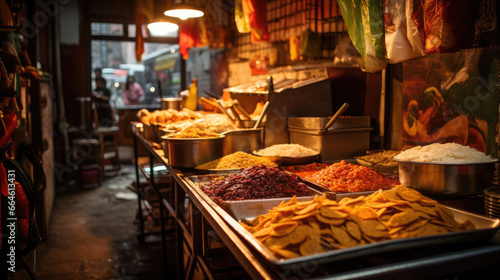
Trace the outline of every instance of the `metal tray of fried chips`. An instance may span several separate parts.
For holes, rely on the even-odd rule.
[[[273,254],[272,251],[256,238],[240,224],[241,221],[254,219],[257,215],[267,214],[272,208],[289,199],[273,199],[266,202],[265,206],[249,206],[246,210],[241,208],[236,211],[228,211],[212,200],[198,187],[196,182],[200,182],[198,176],[184,179],[194,187],[197,191],[216,211],[241,237],[245,241],[268,262],[268,264],[279,270],[283,271],[305,262],[313,262],[317,264],[325,264],[345,260],[369,256],[375,254],[392,252],[428,246],[435,246],[463,242],[487,241],[493,237],[500,227],[500,220],[491,218],[439,204],[452,213],[456,221],[461,223],[468,220],[475,226],[475,230],[462,231],[417,237],[404,238],[371,243],[348,248],[332,250],[326,252],[286,259],[281,258]],[[345,197],[353,197],[361,195],[359,194],[349,193],[351,194],[337,194],[336,200],[339,201]]]
[[[233,217],[253,215],[256,216],[266,213],[272,208],[279,205],[282,201],[287,202],[292,198],[290,197],[283,198],[250,199],[245,200],[231,201],[213,200],[220,207]],[[213,180],[227,176],[232,174],[211,174],[207,175],[202,175],[188,176],[184,177],[185,180],[192,183],[198,187]],[[325,195],[331,199],[336,199],[335,193],[329,192],[322,192],[313,187],[309,186],[309,188],[313,195],[307,196],[297,197],[297,201],[306,201],[314,199],[314,196],[318,195],[320,196]]]
[[[375,254],[384,253],[428,246],[436,246],[453,243],[488,240],[493,237],[499,228],[500,224],[500,219],[494,219],[442,205],[445,208],[450,211],[458,222],[462,222],[468,219],[474,224],[476,230],[456,232],[419,237],[396,239],[361,245],[343,249],[339,249],[311,255],[288,259],[280,258],[276,256],[261,242],[257,239],[238,222],[252,219],[256,216],[250,215],[233,216],[228,213],[220,213],[223,218],[249,243],[272,265],[279,270],[284,270],[289,269],[303,262],[314,262],[318,264],[324,264],[344,260],[368,256]],[[218,211],[225,211],[221,209]]]

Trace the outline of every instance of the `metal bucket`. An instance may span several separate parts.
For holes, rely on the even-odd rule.
[[[260,149],[262,146],[262,128],[253,129],[252,127],[247,129],[240,129],[227,131],[221,134],[225,135],[223,147],[223,155],[227,155],[239,151],[247,152],[251,153],[252,151]]]
[[[170,166],[185,168],[193,168],[204,163],[217,159],[223,156],[223,143],[225,136],[221,135],[216,138],[172,138],[172,134],[165,137],[167,144],[168,162]]]

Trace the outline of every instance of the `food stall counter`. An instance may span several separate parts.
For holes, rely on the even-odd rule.
[[[500,235],[495,231],[488,230],[488,236],[477,236],[460,242],[460,236],[451,243],[444,242],[441,244],[434,239],[429,243],[423,242],[415,246],[409,246],[405,241],[387,246],[392,246],[391,250],[385,250],[383,245],[377,245],[367,253],[365,245],[357,246],[366,253],[345,257],[341,254],[325,262],[324,259],[312,257],[306,258],[302,261],[295,261],[289,266],[281,266],[269,261],[252,240],[246,239],[237,228],[238,221],[234,219],[203,192],[190,178],[202,174],[195,169],[180,169],[170,166],[162,149],[154,147],[151,142],[142,137],[141,133],[133,125],[134,141],[136,151],[138,145],[144,146],[150,154],[150,164],[163,163],[174,178],[176,199],[174,205],[169,205],[164,199],[162,204],[176,220],[176,239],[178,246],[177,251],[178,277],[191,276],[196,265],[205,268],[210,265],[204,259],[208,249],[206,242],[206,228],[203,224],[203,219],[207,222],[240,264],[253,279],[294,279],[339,277],[345,279],[353,279],[362,277],[371,279],[404,278],[443,278],[464,275],[480,275],[493,271],[500,262]],[[202,215],[191,220],[190,226],[186,228],[184,217],[177,212],[184,207],[184,194],[198,211],[190,211]],[[194,257],[187,269],[183,268],[184,242],[191,243],[187,248]],[[165,234],[161,238],[165,243]],[[210,269],[206,269],[205,273],[210,273]],[[185,238],[186,233],[191,236]]]

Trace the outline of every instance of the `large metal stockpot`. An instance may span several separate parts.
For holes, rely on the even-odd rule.
[[[168,158],[168,152],[167,137],[171,135],[177,133],[173,130],[169,130],[163,129],[165,130],[162,130],[161,140],[162,148],[164,152],[164,156],[167,158]]]
[[[167,140],[166,144],[167,148],[169,165],[182,168],[193,168],[204,163],[214,160],[223,156],[223,143],[225,136],[221,135],[215,138],[171,138],[175,135],[170,135],[163,138]]]
[[[472,195],[482,193],[484,189],[492,185],[495,168],[497,161],[481,163],[440,163],[418,162],[402,161],[396,160],[398,163],[399,181],[404,185],[428,194],[456,196],[465,195]]]
[[[180,97],[167,97],[159,99],[161,106],[161,110],[166,110],[170,109],[181,110],[182,108],[182,98]]]
[[[262,148],[262,128],[253,129],[252,127],[247,129],[240,129],[227,131],[222,133],[225,137],[223,142],[223,155],[231,154],[238,151],[249,152]]]

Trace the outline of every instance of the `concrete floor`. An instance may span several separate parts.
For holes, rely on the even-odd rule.
[[[82,188],[73,183],[56,186],[56,197],[49,227],[49,238],[39,246],[34,254],[30,254],[25,258],[29,266],[35,271],[37,279],[43,280],[94,279],[163,279],[162,265],[161,242],[159,236],[148,236],[144,244],[140,244],[136,238],[138,230],[136,226],[137,202],[135,193],[127,189],[135,179],[135,170],[133,165],[125,165],[118,176],[108,178],[97,188]],[[25,271],[20,271],[11,276],[12,279],[29,279]],[[169,264],[170,279],[175,277],[175,266],[173,256]],[[170,252],[175,252],[172,245]],[[35,258],[36,266],[32,265]]]
[[[122,161],[122,168],[119,174],[107,177],[98,187],[83,188],[74,182],[56,183],[56,191],[52,214],[48,230],[48,238],[39,245],[36,251],[31,253],[24,258],[27,264],[39,280],[108,280],[112,279],[125,280],[150,280],[163,279],[163,262],[160,235],[147,235],[145,243],[138,243],[137,195],[128,188],[135,182],[135,166],[131,164],[133,155],[133,148],[120,146],[120,157]],[[223,251],[216,250],[207,258],[213,270],[213,278],[222,280],[233,279],[245,280],[250,278],[226,248],[219,248]],[[176,279],[176,270],[175,241],[174,236],[167,236],[168,272],[167,279]],[[9,275],[7,279],[14,280],[31,279],[24,269]],[[205,278],[197,268],[195,274],[195,278]],[[152,222],[146,222],[145,227],[152,226]]]

